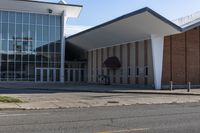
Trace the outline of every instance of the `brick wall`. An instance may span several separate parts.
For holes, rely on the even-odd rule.
[[[163,71],[162,84],[169,84],[170,80],[174,82],[174,84],[178,84],[183,85],[188,83],[186,82],[190,82],[193,84],[200,84],[200,33],[200,28],[196,28],[191,30],[184,33],[179,34],[165,37],[164,42],[164,52],[163,67]]]

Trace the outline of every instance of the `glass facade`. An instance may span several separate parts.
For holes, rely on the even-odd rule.
[[[61,16],[48,15],[29,13],[22,12],[4,11],[0,11],[0,61],[1,59],[0,66],[0,81],[33,81],[38,80],[47,81],[45,80],[52,81],[59,81],[60,69],[61,55]]]

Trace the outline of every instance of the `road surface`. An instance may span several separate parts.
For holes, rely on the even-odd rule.
[[[83,108],[60,109],[48,110],[24,110],[19,111],[15,110],[11,111],[0,111],[0,133],[200,133],[200,103],[190,103],[188,104],[172,104],[150,105],[137,105],[129,106],[107,107]]]

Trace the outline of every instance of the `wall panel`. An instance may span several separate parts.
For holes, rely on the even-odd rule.
[[[169,84],[169,81],[173,80],[171,78],[171,36],[167,36],[169,37],[165,37],[164,42],[164,51],[163,66],[162,81],[163,84]]]
[[[186,54],[185,56],[185,34],[179,34],[172,36],[172,78],[174,83],[177,84],[185,84],[186,77],[185,76],[185,71],[186,67],[185,62],[186,64],[185,58]]]
[[[186,41],[187,39],[186,45],[187,43],[187,81],[191,81],[194,84],[198,84],[199,82],[199,28],[192,30],[187,32],[187,37]]]

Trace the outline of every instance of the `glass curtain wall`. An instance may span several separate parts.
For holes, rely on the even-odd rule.
[[[1,59],[0,66],[0,81],[35,81],[35,74],[36,68],[48,68],[52,70],[60,67],[61,53],[61,16],[48,15],[29,13],[22,12],[4,11],[0,11],[0,61]],[[58,72],[55,74],[59,75],[59,70]]]

